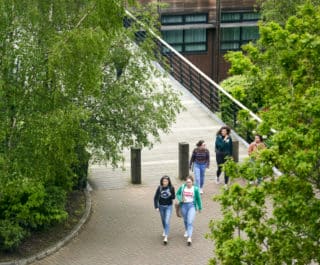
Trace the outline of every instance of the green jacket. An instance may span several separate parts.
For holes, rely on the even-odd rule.
[[[227,141],[224,141],[223,137],[221,135],[217,135],[216,137],[215,146],[215,151],[218,152],[224,153],[225,155],[232,156],[232,151],[233,153],[232,146],[232,139],[229,135],[229,137]]]
[[[201,211],[202,209],[202,201],[200,193],[199,188],[198,186],[194,185],[194,201],[195,209]],[[184,189],[186,186],[186,184],[182,184],[179,188],[176,194],[176,197],[180,204],[183,203],[182,193]]]

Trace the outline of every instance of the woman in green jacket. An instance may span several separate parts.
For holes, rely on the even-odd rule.
[[[176,197],[180,204],[181,210],[182,215],[184,220],[185,232],[184,237],[187,237],[187,244],[190,246],[192,242],[193,224],[195,218],[196,210],[201,211],[202,209],[202,202],[199,187],[193,184],[194,180],[192,176],[187,176],[185,184],[181,185],[176,194]]]

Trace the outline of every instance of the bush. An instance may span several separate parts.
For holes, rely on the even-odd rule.
[[[35,182],[28,179],[16,179],[11,181],[2,187],[0,201],[0,249],[5,250],[9,250],[17,247],[22,240],[33,230],[42,228],[52,224],[64,221],[67,217],[67,214],[65,210],[66,192],[58,187],[50,186],[46,189],[41,182]]]
[[[221,100],[221,118],[227,125],[236,130],[238,134],[248,142],[252,141],[254,137],[253,132],[256,128],[257,124],[249,115],[248,111],[243,110],[237,105],[227,97],[226,97],[222,92],[220,96]],[[250,108],[255,108],[248,99],[249,84],[247,80],[244,76],[238,75],[237,76],[233,76],[223,81],[221,85],[235,98],[241,102],[245,105]]]
[[[8,220],[0,220],[0,249],[3,250],[10,250],[18,246],[23,239],[26,235],[27,234],[26,230],[25,230],[17,224]]]

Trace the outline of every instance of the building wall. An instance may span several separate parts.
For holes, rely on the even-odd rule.
[[[138,0],[142,3],[149,3],[151,2],[168,4],[168,8],[161,8],[161,13],[165,13],[169,14],[174,13],[186,13],[207,12],[209,15],[209,21],[214,22],[216,21],[216,12],[217,0]],[[256,4],[256,0],[220,0],[221,9],[228,11],[234,11],[239,10],[243,11],[248,10],[252,10]]]
[[[223,53],[220,55],[219,62],[219,80],[223,80],[227,78],[229,76],[228,71],[230,67],[230,63],[225,60],[224,57],[225,53]]]
[[[254,0],[221,0],[221,8],[225,9],[226,10],[246,10],[251,9],[252,11],[252,7],[256,5],[256,1]]]
[[[168,8],[162,8],[161,11],[163,13],[168,13],[166,14],[175,13],[197,13],[205,12],[209,14],[209,21],[213,21],[215,17],[216,4],[216,0],[184,0],[186,1],[178,0],[163,0],[159,1],[162,3],[166,3],[169,5]]]

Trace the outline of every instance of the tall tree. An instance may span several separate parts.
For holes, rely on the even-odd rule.
[[[264,122],[257,129],[262,134],[268,134],[272,128],[278,131],[271,137],[272,145],[269,149],[263,151],[256,157],[236,166],[231,160],[226,168],[232,176],[253,180],[264,175],[265,181],[262,185],[242,187],[235,185],[216,198],[221,203],[223,214],[222,220],[213,220],[210,225],[211,231],[210,237],[215,241],[216,257],[212,259],[211,264],[309,264],[320,261],[320,202],[318,197],[320,185],[319,163],[320,151],[319,139],[320,75],[320,38],[318,33],[320,29],[320,6],[313,6],[310,2],[298,8],[297,15],[290,17],[284,26],[274,22],[260,25],[260,39],[256,45],[252,44],[245,47],[245,54],[231,55],[234,71],[245,76],[246,80],[258,87],[263,98],[265,109],[259,113]],[[283,174],[278,177],[274,177],[271,166],[276,166]]]
[[[132,146],[151,146],[153,141],[159,140],[159,131],[168,131],[181,107],[178,96],[164,81],[152,81],[161,74],[152,64],[154,49],[148,35],[142,44],[144,49],[138,48],[134,43],[135,32],[138,27],[134,22],[130,28],[123,27],[125,15],[124,1],[108,0],[9,0],[0,2],[0,177],[0,248],[11,248],[17,245],[30,230],[43,227],[66,218],[64,207],[66,195],[76,183],[75,169],[88,152],[95,159],[99,159],[116,166],[122,161],[122,149]],[[154,16],[146,16],[140,12],[141,17],[149,22],[150,27],[156,21]]]

